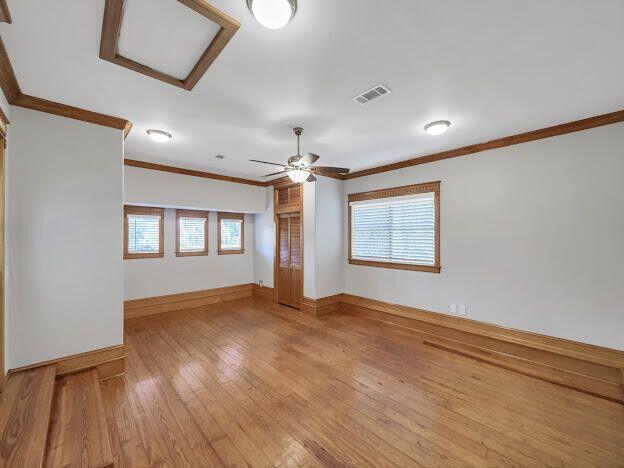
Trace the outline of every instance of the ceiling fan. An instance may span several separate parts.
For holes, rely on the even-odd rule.
[[[313,182],[317,180],[316,175],[330,176],[341,174],[347,174],[350,170],[347,168],[323,166],[311,166],[321,157],[312,153],[300,154],[300,137],[303,132],[303,128],[299,127],[294,127],[293,131],[297,139],[297,154],[288,158],[287,164],[280,164],[271,162],[256,160],[249,161],[283,167],[279,172],[264,175],[267,177],[284,173],[294,182],[298,183],[309,182]]]

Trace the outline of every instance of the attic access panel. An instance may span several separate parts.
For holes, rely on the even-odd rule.
[[[170,9],[174,0],[163,0],[146,2],[142,0],[106,0],[101,40],[100,58],[184,89],[191,90],[237,31],[241,24],[203,0],[176,0],[183,5],[174,4],[173,7],[188,8],[204,17],[208,21],[198,21],[184,12]],[[140,15],[142,4],[160,8],[160,12],[185,28],[185,39],[190,40],[209,40],[207,47],[201,52],[201,45],[189,46],[188,55],[181,54],[177,57],[165,57],[165,63],[160,66],[162,71],[153,68],[159,59],[157,51],[152,45],[166,46],[166,38],[156,36],[150,49],[149,45],[141,54],[136,46],[136,34],[130,32],[131,24],[126,28],[121,27],[126,5],[134,23]],[[156,30],[160,24],[162,33],[163,19],[158,17],[158,11],[144,9],[148,20],[156,24]],[[146,63],[142,63],[120,54],[120,38],[125,41],[122,49],[126,53],[144,55]],[[182,76],[189,67],[193,65],[186,76]],[[122,32],[126,33],[125,38],[121,38]],[[199,54],[199,59],[193,64],[194,60]]]

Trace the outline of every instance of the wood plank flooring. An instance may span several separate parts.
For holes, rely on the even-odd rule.
[[[100,383],[97,370],[93,369],[65,376],[58,380],[52,421],[50,428],[45,463],[46,468],[60,467],[80,467],[105,468],[113,466],[113,462],[104,410],[101,396]]]
[[[126,321],[127,375],[101,384],[115,466],[274,466],[560,466],[599,467],[624,466],[624,406],[425,345],[411,331],[358,317],[335,314],[316,319],[284,307],[247,299],[189,310],[171,312]]]
[[[0,467],[41,467],[43,463],[53,398],[56,369],[54,365],[49,365],[29,370],[10,375],[2,397],[2,402],[0,406]]]

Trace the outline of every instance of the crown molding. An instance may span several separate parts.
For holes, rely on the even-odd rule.
[[[8,6],[6,0],[0,0],[0,22],[11,23],[12,23],[12,21]]]
[[[12,104],[22,93],[7,52],[1,37],[0,38],[0,86],[9,104]]]
[[[132,123],[128,120],[79,108],[32,96],[23,93],[19,85],[7,52],[1,37],[0,38],[0,86],[9,104],[15,106],[56,115],[122,130],[125,139],[132,127]],[[0,109],[0,117],[7,123],[6,117]]]
[[[171,166],[130,159],[124,159],[124,165],[134,167],[178,174],[197,177],[224,181],[262,187],[267,186],[265,182],[219,174],[197,170],[194,170]]]
[[[438,153],[416,157],[407,160],[357,171],[343,176],[343,180],[362,177],[380,173],[443,160],[472,154],[485,151],[552,137],[616,123],[624,122],[624,110],[595,116],[588,118],[518,134],[446,151]]]
[[[10,104],[20,107],[82,121],[122,130],[125,138],[132,126],[130,122],[124,119],[94,112],[28,95],[22,93]]]

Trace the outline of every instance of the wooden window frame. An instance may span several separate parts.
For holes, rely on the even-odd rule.
[[[351,194],[348,195],[348,263],[354,265],[360,265],[396,269],[420,271],[434,273],[440,273],[441,269],[440,256],[440,181],[432,182],[398,187],[371,191]],[[409,195],[421,194],[422,193],[434,193],[435,224],[434,229],[435,248],[434,249],[435,256],[434,265],[422,265],[407,263],[361,260],[352,258],[352,213],[351,202],[388,198]]]
[[[208,255],[209,249],[208,240],[209,242],[209,212],[205,211],[189,210],[180,210],[176,209],[176,249],[175,253],[176,257],[199,256],[204,256]],[[203,218],[205,221],[204,246],[204,250],[198,251],[184,252],[180,251],[180,218]]]
[[[164,257],[164,208],[159,208],[125,205],[124,208],[124,251],[123,258],[127,259],[160,258]],[[153,253],[129,253],[128,248],[128,214],[141,215],[151,215],[160,217],[159,228],[159,252]]]
[[[231,213],[219,212],[217,216],[217,239],[218,255],[245,254],[245,237],[244,233],[245,223],[245,215],[238,213]],[[222,250],[221,245],[221,219],[233,219],[242,221],[241,228],[241,249],[237,250]]]

